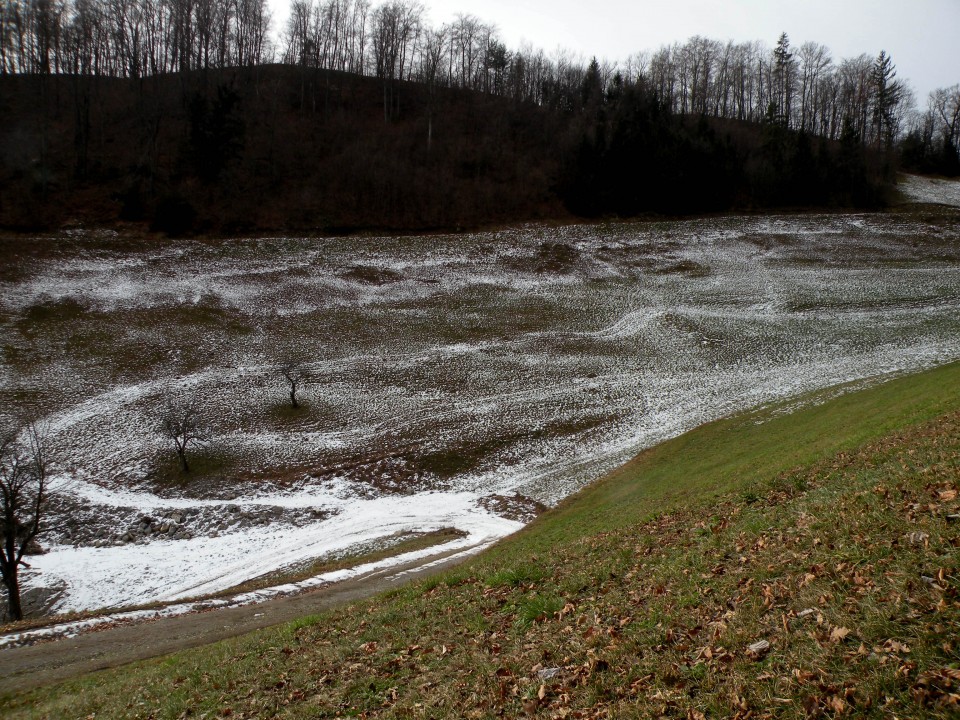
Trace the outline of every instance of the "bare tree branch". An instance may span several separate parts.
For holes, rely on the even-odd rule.
[[[189,473],[190,469],[187,457],[187,451],[192,447],[203,445],[211,439],[211,433],[200,417],[196,401],[193,399],[176,401],[172,399],[167,399],[160,414],[158,423],[160,432],[174,444],[182,473]]]
[[[44,524],[48,501],[48,459],[44,434],[33,423],[22,429],[8,429],[0,438],[0,499],[2,503],[0,525],[3,545],[0,549],[0,571],[8,595],[8,615],[15,620],[23,619],[20,599],[19,570],[20,565],[28,567],[22,558],[37,537],[48,529]]]
[[[292,360],[287,360],[279,365],[279,371],[286,380],[289,387],[289,396],[292,408],[299,408],[300,406],[297,398],[297,394],[300,387],[308,382],[308,375],[302,363]]]

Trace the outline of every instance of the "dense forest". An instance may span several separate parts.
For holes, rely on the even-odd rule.
[[[585,62],[565,53],[506,47],[493,27],[468,14],[432,28],[420,3],[399,0],[374,7],[365,0],[293,0],[287,26],[274,36],[263,0],[0,0],[0,147],[0,226],[22,229],[56,226],[70,221],[147,223],[169,233],[449,228],[545,217],[691,213],[782,206],[871,206],[881,204],[897,166],[946,174],[960,174],[960,85],[932,93],[922,112],[886,52],[836,60],[822,44],[792,45],[784,33],[771,50],[761,43],[724,43],[699,37],[615,63]]]

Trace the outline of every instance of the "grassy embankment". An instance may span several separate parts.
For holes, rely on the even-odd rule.
[[[541,717],[956,717],[960,694],[960,523],[950,517],[960,512],[960,363],[783,414],[775,407],[714,423],[652,449],[472,562],[444,575],[332,613],[2,701],[7,717],[489,717],[534,714]]]

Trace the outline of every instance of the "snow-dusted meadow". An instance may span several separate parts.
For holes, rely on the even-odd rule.
[[[912,175],[902,176],[898,187],[909,200],[920,203],[946,205],[955,207],[960,206],[960,182],[954,179],[928,177]]]
[[[954,224],[895,215],[807,215],[600,226],[530,227],[461,236],[177,241],[140,250],[109,236],[81,233],[42,261],[26,258],[0,276],[4,351],[0,379],[4,399],[42,414],[55,452],[60,529],[44,542],[49,552],[32,558],[28,585],[58,588],[57,612],[201,596],[269,572],[404,537],[399,533],[453,527],[468,533],[455,547],[475,550],[517,529],[537,501],[550,505],[651,444],[722,415],[839,383],[914,370],[960,358],[960,229]],[[215,435],[194,478],[171,481],[171,451],[157,431],[157,413],[168,397],[194,398]],[[303,362],[311,377],[299,415],[284,410],[285,387],[275,365],[288,357]],[[163,533],[144,530],[144,515],[169,527]]]

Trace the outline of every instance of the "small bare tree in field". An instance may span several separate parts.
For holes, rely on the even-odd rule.
[[[286,360],[279,367],[280,372],[284,377],[289,388],[289,396],[292,407],[296,409],[300,407],[297,396],[300,387],[308,381],[307,373],[302,363],[291,360]]]
[[[187,452],[190,447],[203,445],[210,440],[210,432],[200,418],[195,400],[179,401],[167,400],[161,413],[159,425],[161,433],[174,444],[182,473],[189,473],[190,469],[187,457]]]
[[[13,620],[21,620],[23,616],[20,598],[19,567],[24,564],[23,557],[31,544],[47,529],[44,525],[48,502],[47,459],[44,436],[33,424],[24,429],[9,429],[0,438],[0,493],[2,497],[2,516],[0,522],[3,546],[0,550],[0,568],[8,599],[8,615]]]

